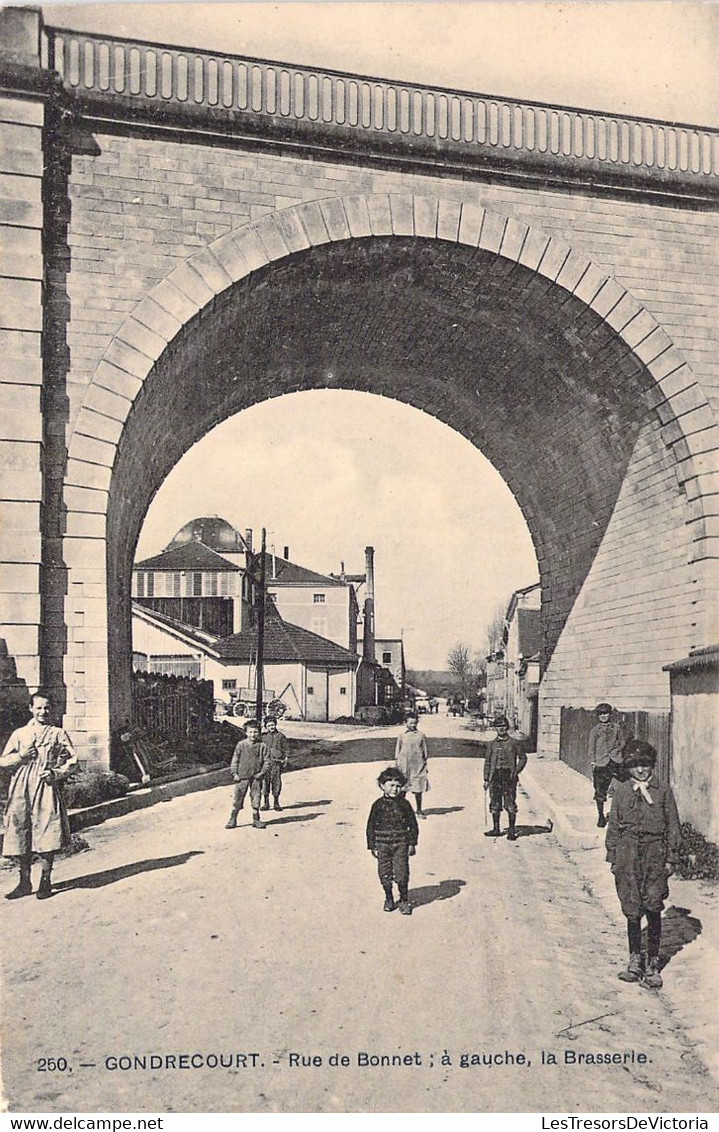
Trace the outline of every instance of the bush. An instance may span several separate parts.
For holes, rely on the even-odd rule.
[[[713,843],[709,841],[688,822],[683,822],[680,827],[682,836],[677,867],[677,875],[684,879],[696,879],[715,880],[719,879],[719,847]]]
[[[64,787],[64,796],[66,804],[69,809],[83,808],[120,797],[127,793],[130,784],[129,779],[123,775],[110,772],[84,771],[75,775]]]

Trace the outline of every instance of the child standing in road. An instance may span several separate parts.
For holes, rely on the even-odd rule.
[[[393,881],[397,883],[399,894],[399,909],[401,914],[410,915],[412,910],[409,900],[409,856],[415,855],[419,832],[418,826],[412,807],[403,794],[407,784],[401,771],[393,767],[388,767],[380,773],[377,781],[382,791],[382,796],[375,800],[371,808],[366,829],[367,846],[377,860],[379,878],[385,893],[384,911],[391,912],[396,908],[393,892]]]
[[[488,744],[484,765],[484,789],[489,790],[493,827],[485,836],[496,837],[501,836],[500,825],[501,811],[503,807],[507,811],[509,820],[508,840],[515,841],[517,837],[516,828],[517,805],[516,794],[518,779],[527,762],[527,756],[518,740],[509,737],[509,720],[504,716],[497,716],[493,721],[493,726],[497,733],[496,738]]]
[[[609,703],[603,702],[598,704],[595,710],[598,720],[589,733],[588,755],[593,777],[594,795],[598,813],[597,827],[602,828],[607,825],[607,819],[604,812],[609,788],[613,778],[621,780],[624,775],[624,768],[622,762],[622,750],[625,738],[620,723],[611,719],[612,707]]]
[[[282,786],[282,772],[287,768],[289,744],[287,738],[277,727],[277,719],[273,716],[268,716],[265,721],[265,730],[262,741],[269,752],[270,764],[269,774],[265,778],[263,782],[263,809],[268,811],[270,790],[273,796],[273,806],[275,811],[281,811],[282,807],[279,802]]]
[[[3,854],[17,859],[20,875],[18,885],[6,895],[6,899],[13,900],[32,894],[31,872],[32,854],[37,853],[41,860],[41,875],[36,897],[41,900],[52,896],[51,875],[55,852],[69,845],[71,837],[68,817],[60,785],[77,767],[77,757],[66,731],[52,725],[52,705],[49,696],[38,690],[31,698],[32,720],[11,734],[0,760],[0,766],[13,771],[9,789],[4,821]]]
[[[418,716],[412,712],[406,718],[406,731],[398,737],[395,752],[395,762],[406,781],[406,789],[414,793],[417,817],[426,819],[422,807],[422,794],[429,790],[427,741],[425,735],[418,730]]]
[[[246,738],[239,741],[234,750],[230,770],[235,786],[232,810],[225,829],[236,829],[238,812],[243,808],[245,798],[249,788],[253,817],[253,828],[266,829],[266,823],[261,821],[259,812],[262,794],[263,781],[269,772],[270,764],[270,754],[265,744],[260,741],[260,724],[253,720],[245,725]]]
[[[631,776],[616,785],[606,833],[606,856],[611,865],[622,910],[627,920],[629,959],[628,968],[618,975],[625,982],[641,982],[648,988],[661,988],[659,952],[661,936],[661,914],[668,891],[668,877],[672,875],[679,850],[681,835],[676,803],[670,787],[659,782],[654,775],[656,751],[649,743],[631,738],[624,748],[624,764]],[[646,916],[648,928],[648,954],[644,963],[641,952],[641,916]]]

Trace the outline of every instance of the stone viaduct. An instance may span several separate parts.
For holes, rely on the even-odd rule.
[[[557,755],[561,705],[589,706],[606,697],[624,709],[667,717],[671,707],[669,664],[704,655],[718,640],[715,597],[719,578],[719,362],[716,349],[718,133],[708,129],[541,105],[47,28],[38,9],[6,9],[0,16],[0,270],[2,366],[1,592],[7,695],[42,683],[56,690],[85,761],[107,766],[112,735],[128,716],[131,684],[130,573],[138,534],[152,496],[182,454],[214,425],[256,401],[318,387],[358,389],[402,400],[452,425],[485,453],[514,492],[534,539],[542,583],[541,753]],[[674,759],[685,804],[701,826],[718,768],[712,725],[703,720],[705,752],[675,734]],[[701,709],[716,718],[715,686]]]

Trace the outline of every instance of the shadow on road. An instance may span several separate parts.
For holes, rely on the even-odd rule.
[[[285,817],[274,818],[266,822],[268,828],[274,827],[281,824],[286,824],[312,820],[323,815],[320,811],[316,813],[312,813],[293,815]]]
[[[452,898],[459,894],[461,888],[465,886],[466,882],[460,879],[446,879],[434,885],[421,886],[410,890],[411,901],[414,907],[420,907],[438,901]]]
[[[448,807],[437,807],[425,809],[424,812],[427,816],[442,816],[450,813],[461,812],[466,808],[462,806],[450,806]]]
[[[518,837],[526,837],[541,834],[546,834],[552,832],[553,825],[550,822],[549,824],[537,825],[517,825],[516,830]]]
[[[330,805],[333,800],[331,799],[321,799],[314,801],[298,802],[284,805],[283,803],[282,810],[291,810],[303,808],[309,808],[324,805]]]
[[[662,968],[687,945],[693,942],[702,932],[702,924],[699,919],[690,915],[688,909],[671,905],[662,917],[662,935],[660,947],[660,959]],[[646,928],[643,933],[643,948],[647,947]]]
[[[174,856],[144,860],[63,881],[53,885],[54,892],[58,893],[78,888],[93,889],[103,887],[117,882],[127,877],[146,872],[173,867],[184,864],[191,858],[198,855],[202,855],[202,851],[196,850]]]

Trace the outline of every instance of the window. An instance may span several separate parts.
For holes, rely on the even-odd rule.
[[[311,696],[312,695],[314,695],[314,690],[313,686],[308,686],[307,689],[307,694]]]
[[[345,686],[341,686],[339,690],[339,694],[341,695],[345,695],[347,694],[347,690]]]
[[[237,685],[237,679],[222,679],[222,690],[232,690],[236,689]]]
[[[144,573],[137,573],[136,577],[137,583],[137,597],[145,597],[145,577]]]
[[[192,596],[202,596],[202,573],[192,573]]]
[[[171,581],[171,588],[168,591],[172,597],[181,597],[181,573],[174,573],[170,575]]]
[[[147,581],[147,597],[154,597],[154,573],[148,573],[146,577]]]
[[[315,593],[313,596],[313,600],[314,604],[321,604],[325,603],[325,593]]]
[[[217,572],[211,572],[206,575],[206,593],[211,596],[216,596],[218,593],[218,576]]]
[[[275,592],[268,592],[267,595],[268,600],[274,603],[276,603],[277,597],[277,593]]]
[[[383,652],[382,657],[382,664],[388,664],[392,663],[392,652]]]

